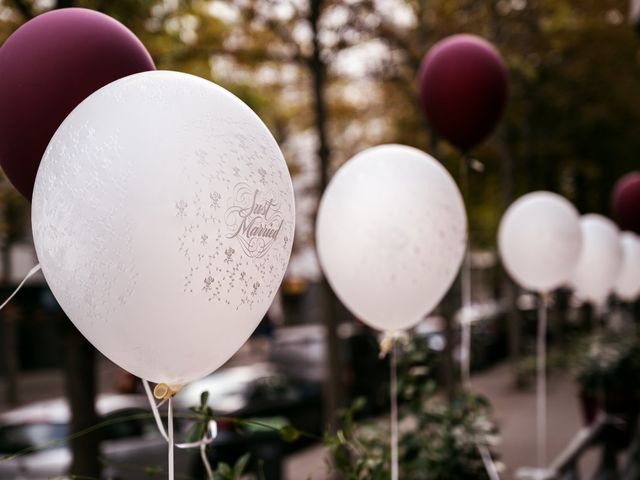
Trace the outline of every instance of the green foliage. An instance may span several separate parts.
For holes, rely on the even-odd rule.
[[[162,467],[157,465],[152,465],[154,466],[149,466],[145,467],[144,472],[145,478],[146,476],[149,480],[150,479],[160,478],[163,472]]]
[[[532,354],[524,357],[520,359],[517,365],[516,378],[516,386],[523,389],[528,388],[535,378],[537,370],[537,360],[536,356]],[[569,366],[571,359],[571,353],[563,349],[553,349],[547,353],[546,362],[547,371],[563,371]]]
[[[324,444],[331,452],[333,459],[333,465],[336,471],[346,480],[363,480],[368,479],[377,480],[388,479],[390,475],[390,455],[388,445],[388,431],[370,422],[364,424],[355,429],[354,416],[364,408],[366,400],[361,398],[355,401],[351,407],[343,411],[341,415],[342,426],[335,435],[326,434]]]
[[[240,480],[240,479],[245,471],[247,466],[250,459],[250,454],[246,453],[236,461],[236,463],[232,466],[225,463],[219,463],[216,469],[213,473],[213,480]]]
[[[636,338],[632,335],[608,331],[588,337],[578,342],[573,362],[573,371],[583,394],[591,395],[606,391],[609,394],[640,395],[640,389],[637,381],[640,376],[640,346]]]
[[[401,478],[412,480],[433,480],[446,478],[467,479],[484,479],[488,477],[478,449],[480,445],[490,450],[497,439],[497,430],[490,417],[490,406],[485,398],[461,391],[449,400],[445,399],[432,379],[436,355],[423,345],[423,341],[414,339],[405,343],[398,362],[399,393],[400,405],[399,415],[400,423],[399,456]],[[324,443],[332,454],[334,468],[345,480],[388,479],[390,475],[390,434],[388,420],[377,420],[355,421],[366,405],[365,399],[357,399],[350,407],[342,412],[340,428],[335,435],[326,435]]]
[[[420,411],[410,404],[402,409],[401,435],[399,445],[400,476],[407,479],[434,480],[446,478],[467,479],[483,479],[488,477],[478,449],[479,445],[491,448],[495,441],[497,431],[489,416],[489,405],[484,398],[461,392],[452,402],[445,401],[433,390],[429,398],[423,398],[424,402]],[[354,419],[363,404],[355,404],[342,413],[341,427],[335,435],[326,435],[324,443],[333,456],[333,468],[345,480],[389,479],[390,473],[389,426],[378,421],[366,421],[356,424]]]
[[[214,418],[213,410],[208,405],[209,391],[202,391],[200,399],[200,404],[197,406],[192,406],[188,409],[195,414],[195,422],[191,426],[187,432],[188,441],[191,442],[201,441],[206,435],[209,424]]]

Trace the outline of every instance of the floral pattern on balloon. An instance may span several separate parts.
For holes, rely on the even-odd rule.
[[[44,276],[63,309],[83,334],[112,361],[144,379],[180,385],[206,374],[223,364],[245,341],[262,318],[277,291],[288,264],[294,230],[294,200],[290,176],[277,143],[260,119],[235,96],[206,80],[178,72],[156,71],[131,76],[104,87],[75,108],[55,134],[42,160],[34,191],[32,218],[34,241]]]

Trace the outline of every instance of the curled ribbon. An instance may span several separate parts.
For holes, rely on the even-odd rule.
[[[142,378],[143,385],[152,410],[153,415],[159,431],[162,436],[168,443],[171,451],[173,446],[180,449],[188,449],[199,448],[201,458],[207,473],[207,478],[212,479],[213,473],[210,463],[206,455],[206,447],[214,441],[218,433],[217,424],[214,419],[209,421],[207,427],[207,431],[201,440],[193,442],[179,443],[174,443],[173,438],[173,414],[171,402],[172,398],[180,391],[180,387],[173,387],[163,383],[157,384],[152,393],[149,383]],[[159,408],[167,402],[169,403],[169,408],[168,412],[169,416],[169,434],[166,430],[160,416]],[[170,480],[173,475],[173,468],[170,464]],[[157,398],[160,403],[155,403]]]

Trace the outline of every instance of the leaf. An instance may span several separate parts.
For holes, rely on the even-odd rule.
[[[188,438],[190,442],[194,442],[202,440],[206,434],[208,426],[207,422],[199,422],[190,427],[188,434]]]
[[[294,427],[290,425],[285,425],[279,429],[280,436],[285,442],[290,443],[296,441],[300,436],[300,431]]]
[[[350,409],[353,414],[362,410],[366,407],[367,401],[368,400],[364,397],[359,397],[354,400],[354,401]]]
[[[201,394],[200,399],[200,403],[201,409],[204,409],[207,405],[209,397],[209,392],[207,391],[203,391]]]
[[[232,480],[234,479],[234,473],[232,469],[228,464],[224,463],[219,463],[217,468],[216,473],[222,477],[222,478]]]
[[[161,467],[157,465],[152,465],[154,466],[149,466],[145,467],[145,476],[151,479],[159,476],[160,472],[162,471]]]
[[[234,474],[236,478],[240,478],[247,466],[250,458],[250,453],[246,453],[237,460],[234,466]]]

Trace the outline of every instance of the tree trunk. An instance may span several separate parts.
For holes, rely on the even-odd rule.
[[[516,376],[521,352],[521,319],[516,304],[518,293],[518,288],[503,269],[502,274],[502,295],[504,296],[507,312],[508,347],[510,362],[513,365]],[[516,172],[514,159],[508,147],[505,130],[502,127],[498,133],[499,139],[501,166],[501,185],[503,210],[506,210],[514,200],[515,192],[514,180]]]
[[[99,421],[95,409],[96,387],[96,353],[94,348],[67,319],[63,332],[65,383],[66,392],[71,412],[71,432],[76,433],[96,425]],[[82,435],[78,438],[71,440],[70,444],[73,455],[73,460],[69,473],[78,476],[96,478],[100,478],[101,468],[99,446],[101,432],[97,431]]]
[[[95,410],[96,390],[96,350],[72,324],[69,320],[65,319],[66,323],[63,334],[65,379],[66,396],[71,410],[71,431],[75,433],[96,425],[99,421]],[[100,478],[101,468],[99,446],[101,433],[99,431],[89,433],[71,441],[70,445],[73,459],[70,471],[73,475]],[[57,0],[53,9],[75,7],[75,0]]]
[[[17,325],[18,315],[14,306],[8,304],[2,312],[3,326],[3,353],[5,389],[5,402],[10,406],[16,406],[19,400],[18,387],[18,374],[19,370],[18,351],[17,343],[18,339]]]
[[[318,199],[322,195],[329,181],[330,157],[330,149],[327,132],[326,79],[327,75],[327,67],[322,55],[319,37],[319,23],[323,6],[323,0],[310,0],[309,7],[309,21],[312,31],[312,53],[308,65],[312,81],[314,104],[315,128],[318,141],[318,156],[320,164],[320,176],[318,188]],[[335,296],[327,282],[323,280],[322,290],[325,328],[326,332],[326,359],[325,372],[326,376],[324,390],[325,412],[325,421],[331,432],[335,427],[336,413],[342,402],[342,394],[340,380],[339,347],[336,329],[337,325],[335,302]]]
[[[18,348],[18,333],[17,329],[18,317],[18,313],[14,305],[7,305],[2,313],[3,324],[3,354],[5,389],[5,400],[8,405],[13,406],[17,405],[19,399],[18,390],[18,375],[19,371]],[[2,283],[8,293],[11,287],[11,276],[12,268],[10,250],[9,244],[0,247],[0,259],[3,268]]]

